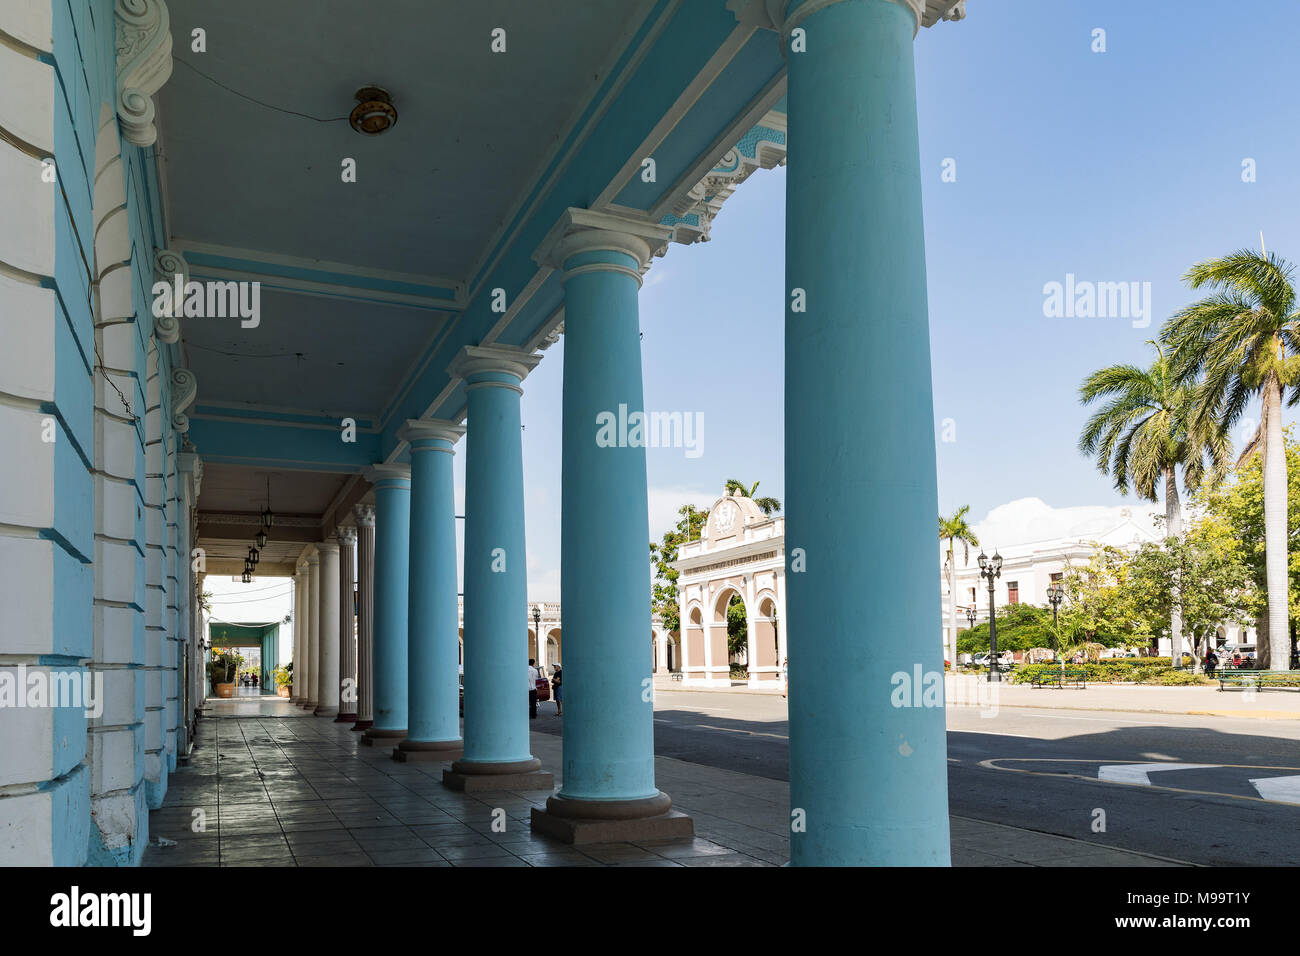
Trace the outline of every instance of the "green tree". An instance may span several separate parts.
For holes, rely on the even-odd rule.
[[[1206,489],[1193,500],[1195,506],[1222,520],[1239,546],[1256,592],[1255,608],[1259,650],[1258,660],[1273,666],[1267,626],[1267,577],[1264,499],[1264,471],[1262,457],[1253,455],[1240,462],[1222,485]],[[1287,508],[1287,535],[1290,540],[1300,533],[1300,443],[1293,438],[1291,427],[1283,431],[1288,483]],[[1300,551],[1290,551],[1288,557],[1288,618],[1293,622],[1300,618]]]
[[[699,539],[709,511],[696,509],[690,504],[686,504],[677,510],[680,518],[673,529],[664,533],[660,544],[650,543],[649,547],[655,574],[652,586],[652,613],[660,616],[664,626],[670,631],[680,632],[681,628],[677,583],[679,572],[670,565],[678,559],[678,551],[681,544]]]
[[[727,609],[728,656],[737,656],[747,649],[747,619],[745,605],[739,594],[733,593],[730,598]]]
[[[1296,309],[1293,266],[1281,258],[1246,249],[1193,265],[1184,278],[1192,289],[1210,289],[1212,294],[1171,316],[1162,330],[1162,339],[1171,346],[1179,381],[1191,382],[1200,377],[1193,423],[1215,422],[1225,431],[1240,419],[1249,401],[1258,395],[1261,401],[1260,424],[1242,457],[1263,453],[1263,485],[1266,605],[1267,628],[1261,628],[1260,643],[1267,637],[1270,668],[1285,669],[1289,666],[1288,479],[1282,425],[1282,402],[1293,405],[1300,399],[1300,313]]]
[[[754,497],[760,482],[756,482],[751,486],[747,486],[743,483],[734,479],[729,479],[725,482],[724,494],[752,499],[766,516],[781,510],[781,504],[779,500],[773,497]]]
[[[1169,539],[1162,545],[1147,542],[1132,556],[1128,564],[1125,584],[1137,614],[1145,619],[1145,628],[1154,634],[1168,625],[1173,608],[1172,592],[1165,584],[1176,576],[1181,583],[1178,594],[1179,604],[1191,638],[1189,645],[1194,671],[1199,672],[1204,654],[1202,645],[1208,646],[1220,623],[1249,621],[1257,609],[1257,594],[1241,543],[1226,520],[1215,515],[1206,515],[1195,521],[1181,539]]]
[[[1061,582],[1065,592],[1065,602],[1061,608],[1059,633],[1052,645],[1060,654],[1064,649],[1086,643],[1099,644],[1110,647],[1153,642],[1153,636],[1133,602],[1133,593],[1128,584],[1130,556],[1123,549],[1094,543],[1095,551],[1086,565],[1067,567]]]
[[[1229,445],[1223,428],[1209,419],[1195,420],[1195,384],[1177,379],[1172,362],[1156,344],[1156,359],[1147,370],[1125,364],[1100,369],[1086,378],[1080,389],[1080,399],[1086,405],[1103,398],[1107,401],[1087,420],[1078,444],[1083,454],[1094,456],[1099,470],[1113,478],[1116,489],[1155,502],[1163,491],[1166,511],[1166,534],[1175,539],[1183,532],[1177,473],[1181,468],[1185,489],[1195,490],[1208,473],[1215,480],[1226,471]],[[1164,586],[1172,592],[1171,635],[1175,668],[1182,665],[1182,614],[1177,595],[1179,580],[1174,576]]]
[[[1052,614],[1050,609],[1022,603],[1005,605],[996,616],[996,628],[999,653],[1006,651],[1025,651],[1035,647],[1050,646],[1052,631]],[[990,650],[990,635],[988,622],[986,621],[962,632],[958,641],[958,652],[971,653]]]
[[[947,577],[949,597],[949,637],[948,660],[956,667],[959,629],[956,608],[955,573],[955,547],[959,541],[963,547],[964,563],[969,562],[969,548],[979,546],[978,538],[966,519],[970,506],[964,505],[947,518],[939,515],[939,536],[942,541],[946,540],[945,570]]]

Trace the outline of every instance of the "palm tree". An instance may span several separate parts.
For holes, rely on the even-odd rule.
[[[1186,382],[1204,375],[1196,393],[1195,423],[1213,421],[1226,432],[1241,416],[1248,402],[1257,394],[1262,398],[1259,428],[1242,453],[1242,460],[1259,451],[1263,452],[1266,608],[1270,669],[1284,670],[1289,667],[1289,600],[1287,522],[1287,469],[1283,442],[1281,412],[1284,397],[1290,407],[1300,400],[1300,315],[1296,308],[1293,265],[1278,257],[1246,249],[1195,264],[1183,278],[1192,289],[1210,288],[1212,294],[1175,314],[1166,322],[1161,336],[1173,349],[1177,375]]]
[[[780,500],[772,497],[753,497],[759,485],[757,481],[750,487],[735,479],[728,479],[725,484],[724,494],[731,496],[749,498],[760,508],[765,515],[770,515],[774,512],[782,510]]]
[[[962,542],[964,551],[964,563],[969,563],[969,548],[979,546],[978,538],[966,519],[970,506],[964,505],[947,518],[939,515],[939,538],[947,541],[945,567],[948,579],[950,635],[948,659],[955,670],[957,663],[958,622],[956,608],[955,575],[955,543]]]
[[[1086,405],[1100,398],[1109,399],[1086,423],[1079,442],[1080,451],[1095,458],[1100,472],[1113,476],[1115,488],[1125,495],[1132,489],[1139,497],[1156,502],[1163,484],[1167,537],[1181,537],[1181,506],[1176,473],[1181,467],[1185,489],[1193,490],[1209,475],[1215,480],[1225,472],[1228,455],[1227,433],[1213,422],[1195,419],[1195,383],[1179,381],[1173,363],[1158,344],[1151,341],[1158,357],[1148,370],[1131,365],[1115,365],[1093,372],[1080,387],[1081,402]],[[1174,667],[1182,667],[1182,606],[1175,592],[1171,615],[1171,648]]]

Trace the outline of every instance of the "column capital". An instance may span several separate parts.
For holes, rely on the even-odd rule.
[[[337,555],[339,545],[337,540],[332,540],[328,539],[315,543],[318,559],[322,552]]]
[[[448,420],[430,419],[407,420],[397,433],[397,439],[410,443],[443,440],[454,446],[467,430],[465,426]],[[455,454],[452,448],[437,449]]]
[[[728,0],[727,5],[740,23],[771,29],[780,33],[783,39],[782,48],[787,49],[784,38],[804,20],[819,10],[845,0],[808,0],[797,6],[790,0]],[[960,21],[966,17],[966,0],[889,0],[911,11],[916,21],[916,32],[922,26],[931,27],[940,21]]]
[[[501,385],[509,387],[508,383],[481,379],[484,375],[503,374],[515,377],[520,381],[540,363],[542,356],[517,347],[492,345],[488,346],[465,346],[448,367],[448,374],[454,379],[465,379],[468,384]]]
[[[375,528],[375,509],[373,504],[358,503],[354,506],[353,511],[358,523],[359,527]]]
[[[354,546],[357,540],[357,528],[354,526],[340,526],[336,531],[336,538],[339,546],[345,546],[349,547]]]
[[[409,483],[411,472],[410,466],[398,463],[379,463],[366,467],[363,473],[365,478],[373,484],[377,485],[381,482],[396,481],[404,481]]]
[[[672,227],[628,216],[570,206],[561,216],[532,257],[540,266],[563,270],[567,261],[581,253],[610,251],[623,253],[637,260],[637,270],[633,275],[640,283],[640,274],[648,269],[651,258],[665,254],[672,235]],[[572,267],[565,272],[566,277],[581,271],[631,271],[614,263],[591,262]]]
[[[313,550],[311,554],[310,554],[304,559],[308,567],[308,572],[312,566],[317,566],[320,561],[320,556],[317,551]],[[313,545],[313,547],[319,547],[319,545]]]

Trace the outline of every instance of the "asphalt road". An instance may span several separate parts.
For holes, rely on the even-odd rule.
[[[948,710],[950,808],[954,814],[1077,838],[1205,865],[1300,865],[1300,721],[1012,708],[1004,707],[988,718],[972,707]],[[772,696],[657,690],[655,705],[656,754],[787,781],[789,747],[785,700]],[[533,730],[559,734],[562,722],[551,703],[543,703]]]

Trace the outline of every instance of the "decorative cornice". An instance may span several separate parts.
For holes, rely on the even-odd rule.
[[[172,41],[168,11],[164,0],[116,0],[114,8],[116,28],[117,110],[123,137],[131,144],[143,147],[152,145],[156,141],[155,108],[152,97],[170,77],[172,70]]]
[[[407,420],[399,429],[396,436],[400,441],[411,442],[423,440],[442,440],[454,445],[466,432],[466,426],[451,421],[432,419]]]
[[[725,202],[752,173],[759,169],[769,169],[785,163],[786,155],[785,117],[782,113],[770,112],[739,141],[695,187],[673,205],[661,223],[670,228],[674,241],[684,244],[708,241],[712,223]]]
[[[174,429],[184,433],[189,430],[189,418],[183,413],[193,402],[197,393],[197,379],[193,372],[186,368],[174,368],[171,376],[172,386],[172,424]]]
[[[177,275],[181,276],[182,289],[189,280],[189,267],[181,252],[169,249],[155,249],[154,260],[154,271],[155,281],[165,281],[171,289]],[[164,304],[164,314],[154,318],[154,329],[156,337],[162,342],[173,344],[179,341],[180,337],[179,315],[181,303],[174,301],[173,295],[168,295]]]
[[[375,526],[375,507],[371,504],[358,503],[354,506],[353,511],[359,526],[373,529]]]
[[[521,381],[541,362],[541,356],[516,347],[492,345],[488,346],[465,346],[448,367],[448,374],[453,379],[469,379],[475,375],[491,373],[502,373],[514,376]]]

